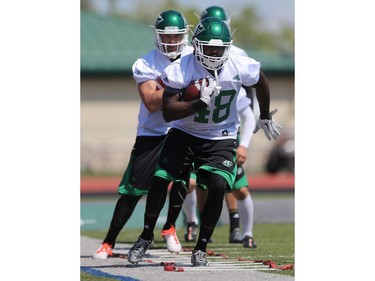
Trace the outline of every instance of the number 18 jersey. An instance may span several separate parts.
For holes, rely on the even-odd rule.
[[[221,88],[220,93],[212,98],[210,103],[206,109],[182,119],[174,121],[173,127],[179,129],[196,137],[213,140],[227,139],[229,138],[236,139],[238,130],[240,123],[237,111],[237,98],[242,86],[251,86],[257,83],[259,79],[260,67],[260,63],[249,57],[231,54],[218,75],[218,81]],[[215,79],[200,63],[195,60],[194,53],[181,58],[165,68],[162,74],[163,82],[168,86],[175,89],[181,89],[181,91],[189,85],[191,81],[208,77]]]

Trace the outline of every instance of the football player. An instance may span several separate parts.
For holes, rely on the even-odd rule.
[[[155,48],[144,56],[136,60],[132,67],[134,78],[137,84],[141,100],[138,117],[137,134],[128,165],[118,186],[118,192],[120,196],[117,202],[107,234],[98,250],[92,255],[96,259],[106,259],[112,252],[118,235],[132,214],[138,202],[142,196],[148,193],[156,163],[161,148],[172,123],[165,121],[162,115],[162,98],[164,89],[160,79],[163,69],[179,58],[192,53],[192,48],[187,46],[189,27],[185,18],[180,12],[173,10],[168,10],[163,12],[156,18],[154,26],[155,34]],[[179,252],[182,248],[175,233],[175,228],[164,229],[162,233],[170,252]],[[172,187],[171,192],[178,190],[187,190],[186,186],[181,186],[181,182],[175,182]],[[148,247],[151,243],[146,242]]]
[[[256,91],[260,109],[260,115],[254,133],[262,128],[268,140],[277,139],[280,134],[278,130],[281,126],[271,119],[275,111],[270,112],[270,90],[266,77],[260,68],[260,63],[251,58],[230,54],[230,49],[232,45],[232,35],[227,25],[220,19],[213,17],[207,17],[196,26],[192,39],[194,53],[182,57],[166,67],[162,75],[165,85],[162,110],[164,119],[168,122],[174,121],[164,143],[158,159],[155,174],[148,194],[144,219],[144,228],[137,241],[129,251],[128,258],[129,262],[134,263],[140,262],[154,238],[154,229],[161,210],[164,204],[170,181],[185,181],[185,170],[194,164],[197,176],[197,183],[199,187],[205,190],[207,194],[205,204],[201,213],[201,223],[198,239],[191,257],[192,266],[208,266],[206,250],[207,244],[211,237],[221,214],[225,191],[232,189],[237,174],[236,155],[236,141],[240,122],[238,116],[237,101],[239,93],[242,87],[253,87]],[[190,82],[203,78],[200,100],[184,101],[179,98],[183,90]]]
[[[239,99],[239,114],[241,111],[242,119],[247,121],[242,123],[244,138],[238,135],[238,139],[236,151],[237,155],[236,159],[238,167],[236,179],[232,191],[226,192],[225,197],[227,207],[229,214],[229,220],[230,224],[229,231],[229,243],[242,243],[244,248],[256,248],[257,246],[253,237],[254,207],[252,198],[248,188],[248,182],[246,174],[242,166],[245,162],[247,157],[247,151],[252,136],[251,132],[254,130],[256,122],[254,111],[259,115],[258,103],[254,91],[249,87],[243,88],[239,91],[243,98]],[[196,213],[197,205],[196,192],[193,188],[196,186],[194,178],[190,182],[189,192],[183,204],[183,209],[187,219],[187,224],[185,236],[185,241],[195,241],[196,237],[196,231],[198,220]],[[223,8],[218,6],[210,6],[201,13],[200,20],[210,17],[216,17],[224,21],[230,29],[230,19]],[[248,57],[247,53],[242,49],[232,44],[230,49],[230,53]],[[240,228],[240,220],[242,225],[242,235]],[[251,109],[247,110],[246,106],[250,105]]]

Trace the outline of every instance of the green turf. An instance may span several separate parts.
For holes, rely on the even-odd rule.
[[[294,264],[294,224],[254,224],[254,237],[258,247],[255,249],[244,249],[241,244],[229,244],[229,225],[217,226],[212,237],[213,243],[208,244],[207,249],[212,251],[216,254],[223,254],[233,258],[238,257],[254,260],[271,260],[277,265]],[[133,244],[141,233],[141,229],[126,229],[126,226],[118,237],[116,242]],[[101,231],[81,231],[81,235],[102,240],[106,234],[106,230]],[[114,279],[109,278],[97,277],[81,272],[81,280],[88,281],[109,281]],[[184,233],[185,229],[177,229],[177,234],[184,247],[193,248],[196,244],[192,242],[187,243],[183,241]],[[155,233],[155,247],[165,247],[165,243],[162,239],[160,230]],[[272,271],[271,273],[292,276],[296,275],[294,268],[291,270]]]

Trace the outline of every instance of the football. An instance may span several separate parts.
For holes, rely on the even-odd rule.
[[[182,99],[185,101],[191,101],[196,100],[200,98],[200,90],[202,82],[202,79],[197,79],[199,80],[191,81],[190,83],[184,90],[182,94]]]

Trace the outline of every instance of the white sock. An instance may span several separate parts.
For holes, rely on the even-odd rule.
[[[251,195],[249,195],[243,200],[242,201],[238,200],[237,205],[238,203],[238,211],[240,218],[240,222],[242,226],[242,228],[243,236],[247,235],[253,237],[253,225],[254,219],[253,221],[254,212],[254,208],[253,201]]]
[[[182,208],[187,218],[187,222],[196,222],[194,223],[198,224],[197,211],[197,198],[195,188],[194,191],[188,194],[187,195],[182,206]]]

